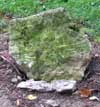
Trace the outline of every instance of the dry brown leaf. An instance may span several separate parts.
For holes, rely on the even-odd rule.
[[[91,95],[92,91],[91,89],[83,88],[79,90],[79,93],[81,97],[89,97]]]

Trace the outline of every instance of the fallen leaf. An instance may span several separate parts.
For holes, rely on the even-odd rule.
[[[31,94],[27,96],[28,101],[29,100],[33,100],[37,99],[37,96],[34,96]]]
[[[19,106],[20,104],[20,102],[18,98],[16,101],[16,105]]]
[[[79,90],[79,93],[81,97],[89,97],[91,94],[92,90],[85,88],[83,88]]]

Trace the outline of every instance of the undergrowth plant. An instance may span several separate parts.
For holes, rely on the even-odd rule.
[[[39,12],[47,10],[51,8],[61,7],[61,6],[66,8],[67,9],[69,14],[70,14],[72,18],[73,17],[77,19],[84,20],[82,21],[86,22],[87,26],[93,29],[95,33],[94,35],[93,33],[94,38],[95,38],[99,39],[100,37],[96,35],[100,35],[100,0],[0,0],[0,13],[6,14],[10,14],[14,16],[15,17],[23,17],[28,16],[32,14],[35,14]]]

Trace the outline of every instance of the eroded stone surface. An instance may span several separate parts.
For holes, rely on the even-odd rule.
[[[17,61],[18,63],[22,65],[23,68],[26,72],[29,77],[37,80],[40,79],[50,81],[50,80],[59,79],[72,79],[79,80],[83,77],[84,73],[84,71],[86,68],[89,62],[90,58],[90,54],[89,54],[91,49],[90,44],[86,36],[87,29],[82,27],[82,25],[75,22],[68,16],[64,9],[65,8],[56,8],[58,9],[54,9],[43,12],[38,14],[23,18],[20,18],[12,21],[10,27],[10,52]]]
[[[27,80],[28,81],[23,81],[18,84],[17,87],[20,88],[26,89],[30,89],[34,91],[45,92],[51,92],[55,91],[59,93],[65,92],[68,93],[69,91],[73,92],[75,88],[76,84],[76,81],[72,80],[59,80],[53,81],[50,83],[49,83],[45,81],[41,81]]]
[[[51,84],[54,90],[55,88],[56,92],[60,92],[58,93],[62,92],[73,91],[75,89],[76,81],[72,80],[54,80],[56,81],[52,81]]]

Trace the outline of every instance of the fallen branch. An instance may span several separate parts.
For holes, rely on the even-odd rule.
[[[17,75],[20,75],[22,79],[23,80],[27,80],[28,78],[26,74],[17,63],[15,59],[8,53],[10,52],[5,51],[3,52],[1,52],[0,55],[1,58],[12,66],[15,71],[16,71]]]

